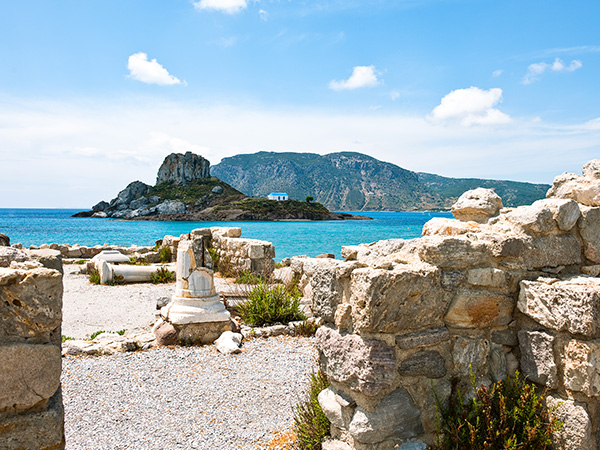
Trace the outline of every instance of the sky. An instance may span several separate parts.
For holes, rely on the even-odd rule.
[[[110,200],[131,181],[140,180],[153,185],[160,162],[170,153],[192,151],[216,164],[224,157],[261,151],[330,153],[342,151],[361,152],[410,170],[452,177],[473,177],[549,183],[562,172],[580,173],[582,164],[600,156],[600,3],[596,0],[561,1],[513,0],[243,0],[0,0],[0,208],[88,208],[101,200]]]

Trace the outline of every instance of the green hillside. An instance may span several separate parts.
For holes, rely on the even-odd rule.
[[[311,196],[331,210],[344,211],[404,211],[446,209],[466,190],[476,187],[493,187],[502,198],[506,206],[516,206],[529,203],[543,197],[549,186],[518,182],[490,180],[448,178],[430,174],[412,172],[390,163],[384,162],[360,153],[344,152],[321,155],[309,153],[285,153],[259,152],[254,154],[245,154],[223,159],[220,164],[211,167],[211,174],[219,178],[245,194],[256,197],[265,197],[271,192],[287,192],[291,199],[303,199],[307,196]]]

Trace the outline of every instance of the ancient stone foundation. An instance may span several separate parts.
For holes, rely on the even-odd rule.
[[[564,174],[557,178],[546,199],[515,209],[502,209],[501,201],[492,190],[478,189],[464,194],[452,210],[457,219],[435,218],[425,225],[422,238],[410,240],[395,239],[341,249],[345,261],[292,257],[290,268],[301,277],[300,284],[315,313],[326,321],[316,334],[321,366],[332,384],[318,398],[331,422],[332,436],[354,449],[416,448],[433,442],[435,427],[435,391],[443,403],[449,399],[452,380],[457,380],[462,392],[471,392],[469,374],[472,369],[479,383],[487,385],[519,370],[530,380],[549,390],[548,403],[565,426],[554,438],[556,449],[598,449],[600,444],[600,363],[600,254],[600,161],[592,161],[584,167],[583,176]]]
[[[33,261],[27,254],[11,247],[0,247],[0,450],[30,449],[64,449],[63,409],[60,386],[62,298],[63,291],[61,271],[42,265],[55,266],[61,261],[54,255],[36,255],[42,262]]]

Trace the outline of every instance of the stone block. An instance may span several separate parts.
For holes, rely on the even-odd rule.
[[[567,342],[564,347],[563,357],[564,371],[564,382],[565,388],[571,391],[583,392],[589,397],[597,397],[600,393],[600,368],[597,363],[600,358],[600,341],[588,341],[586,342],[573,339]]]
[[[475,222],[464,222],[456,219],[452,219],[437,217],[439,218],[434,218],[428,221],[423,227],[422,236],[432,236],[436,235],[445,236],[456,236],[467,233],[471,231],[476,231],[482,227]]]
[[[540,278],[535,281],[521,281],[519,298],[517,306],[520,311],[544,326],[553,330],[560,331],[564,330],[574,334],[580,334],[590,337],[596,337],[600,335],[600,279],[587,277],[574,277],[567,280]]]
[[[600,208],[582,208],[581,216],[578,222],[579,229],[584,245],[584,254],[587,259],[593,263],[600,264]]]
[[[550,334],[540,331],[536,331],[520,330],[518,334],[519,345],[521,353],[521,365],[522,373],[530,380],[553,389],[558,387],[557,368],[553,353],[553,345],[555,338]]]
[[[490,268],[480,268],[470,269],[467,273],[467,280],[469,284],[476,286],[480,286],[493,287],[497,288],[506,286],[507,282],[505,272],[499,269],[488,267]]]
[[[331,423],[334,426],[341,429],[347,429],[352,418],[356,404],[349,396],[336,392],[331,386],[318,394],[318,401],[325,415]]]
[[[321,317],[327,322],[334,322],[336,309],[342,301],[344,297],[344,284],[349,282],[349,278],[344,279],[338,275],[339,271],[336,269],[345,264],[351,264],[344,261],[339,261],[328,259],[311,259],[304,260],[303,265],[303,269],[307,277],[310,287],[308,290],[312,299],[312,308],[315,315]]]
[[[515,332],[509,328],[502,330],[496,330],[492,332],[491,336],[492,342],[502,345],[507,346],[513,347],[518,345],[518,341],[517,336]]]
[[[443,327],[441,328],[436,328],[424,330],[418,332],[396,336],[396,345],[402,349],[409,349],[419,347],[425,347],[435,345],[439,343],[447,341],[451,338],[447,328]]]
[[[489,352],[489,344],[487,340],[458,336],[453,339],[453,345],[452,354],[454,370],[455,375],[460,376],[469,376],[471,371],[476,374],[487,373],[487,360]]]
[[[546,403],[549,409],[554,411],[553,414],[563,424],[562,428],[553,434],[553,448],[560,450],[596,450],[597,446],[593,437],[592,424],[585,404],[568,399],[563,399],[553,394],[549,394],[546,398]]]
[[[341,335],[336,331],[328,327],[324,326],[319,328],[316,334],[316,343],[321,355],[321,366],[326,373],[330,380],[346,384],[351,389],[369,396],[376,396],[383,389],[388,388],[396,377],[396,359],[394,349],[382,341],[365,339],[358,335]]]
[[[452,214],[458,219],[462,221],[472,221],[484,223],[491,217],[497,215],[502,207],[502,199],[495,193],[493,189],[477,188],[464,192],[458,199],[451,209]]]
[[[492,344],[490,352],[489,370],[492,380],[495,382],[505,379],[507,374],[507,362],[503,347],[496,344]]]
[[[373,412],[357,407],[349,427],[350,435],[357,441],[364,444],[376,444],[388,440],[405,440],[415,437],[423,432],[423,428],[420,418],[420,412],[407,390],[403,388],[398,388],[382,400],[375,408]]]
[[[581,263],[581,246],[578,240],[572,235],[546,235],[535,238],[527,247],[523,252],[523,261],[527,269],[534,270],[550,267],[567,266]]]
[[[7,344],[9,345],[0,345],[0,373],[2,373],[2,383],[0,383],[0,411],[20,411],[25,410],[53,396],[60,385],[61,363],[61,352],[59,347],[52,345]]]
[[[65,448],[64,433],[64,415],[61,392],[59,388],[48,402],[47,407],[44,411],[9,416],[0,419],[0,448],[3,450],[19,450],[30,449],[61,450]]]
[[[55,270],[63,274],[62,256],[59,250],[47,249],[31,250],[30,255],[32,259],[41,263],[44,267]]]
[[[5,269],[0,278],[5,280],[12,279],[13,283],[4,284],[0,282],[0,336],[0,340],[9,341],[28,339],[33,343],[43,343],[48,342],[52,333],[61,325],[62,313],[62,296],[63,292],[62,275],[57,271],[45,268],[38,268],[33,270],[23,271]]]
[[[446,293],[440,286],[440,272],[437,268],[424,264],[399,265],[392,270],[363,268],[352,271],[351,295],[350,302],[353,308],[354,330],[396,334],[409,331],[442,326],[442,317],[447,306]]]
[[[29,256],[20,250],[12,247],[4,246],[0,246],[0,267],[10,267],[11,261],[24,262],[30,260]]]
[[[447,374],[445,360],[438,351],[426,350],[421,350],[403,360],[398,367],[398,373],[402,376],[422,376],[428,378],[442,378]]]
[[[514,302],[512,298],[490,291],[475,291],[459,290],[452,302],[444,318],[446,325],[461,328],[473,328],[496,327],[504,326],[511,322],[512,318],[512,312],[514,308]]]
[[[421,260],[438,267],[457,270],[479,266],[483,266],[490,265],[492,261],[492,253],[494,246],[490,242],[461,235],[448,237],[438,236],[433,236],[422,239],[417,246],[416,251]]]

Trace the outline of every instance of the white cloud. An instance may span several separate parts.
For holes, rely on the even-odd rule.
[[[582,62],[579,60],[572,60],[570,64],[566,65],[561,59],[557,58],[552,64],[544,62],[535,63],[530,65],[527,72],[523,78],[522,83],[528,85],[540,79],[542,74],[548,70],[556,72],[572,72],[582,67]]]
[[[394,101],[401,97],[401,93],[399,91],[395,90],[394,90],[390,92],[390,96],[393,101]]]
[[[464,126],[481,125],[493,125],[510,123],[511,119],[508,115],[493,107],[502,101],[502,89],[496,88],[485,90],[475,87],[471,87],[466,89],[458,89],[451,92],[442,98],[440,105],[433,109],[432,113],[427,117],[434,122],[443,122],[458,123]]]
[[[329,83],[329,88],[336,91],[343,90],[351,90],[366,87],[374,87],[380,85],[381,81],[377,77],[374,64],[370,66],[354,66],[352,74],[347,80],[334,80]]]
[[[495,70],[492,74],[493,77],[499,77],[503,72],[503,70]]]
[[[268,21],[269,15],[269,14],[266,10],[261,9],[258,13],[259,13],[260,19],[264,21]]]
[[[129,76],[134,79],[148,84],[171,85],[181,84],[181,80],[170,74],[155,58],[149,61],[146,53],[140,52],[134,54],[129,57],[128,62]]]
[[[247,7],[247,0],[202,0],[194,2],[194,8],[201,10],[212,10],[222,12],[228,14],[235,14],[240,12]]]

